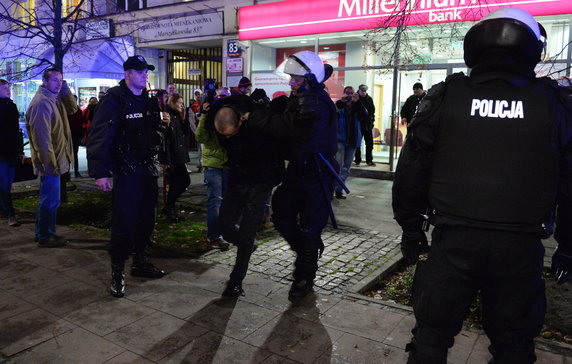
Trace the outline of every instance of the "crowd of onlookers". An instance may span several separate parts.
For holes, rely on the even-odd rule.
[[[193,98],[185,105],[183,98],[177,91],[176,84],[170,83],[166,89],[152,90],[151,94],[156,98],[161,109],[170,115],[171,125],[159,155],[162,168],[168,177],[169,188],[164,197],[165,205],[162,212],[169,221],[177,222],[182,219],[175,207],[175,203],[191,182],[186,165],[189,161],[189,146],[195,144],[198,152],[197,167],[199,173],[204,171],[208,194],[209,238],[214,246],[226,246],[219,235],[213,231],[216,221],[214,217],[219,207],[226,185],[225,156],[220,152],[205,147],[205,139],[202,131],[199,127],[201,116],[207,113],[209,107],[222,98],[234,95],[249,95],[253,101],[269,106],[271,100],[264,89],[258,88],[252,91],[252,84],[247,77],[243,77],[236,88],[219,87],[205,93],[202,89],[194,90]],[[338,139],[338,153],[336,157],[341,168],[340,176],[344,182],[348,178],[352,163],[359,166],[362,161],[362,139],[365,144],[365,161],[368,166],[375,166],[372,155],[373,145],[372,133],[375,109],[366,85],[360,85],[356,90],[351,86],[345,87],[342,98],[336,102],[339,114]],[[10,99],[10,84],[4,80],[0,80],[0,109],[5,111],[1,126],[2,138],[7,142],[1,143],[0,158],[0,193],[1,211],[8,218],[10,226],[19,226],[12,206],[9,192],[11,188],[14,172],[23,155],[23,134],[27,135],[26,130],[20,130],[17,123],[18,113],[16,106]],[[82,109],[77,103],[77,96],[73,95],[76,106],[73,113],[66,111],[67,123],[70,131],[73,159],[72,167],[75,178],[82,178],[79,168],[78,150],[80,146],[86,146],[91,125],[100,103],[107,93],[100,91],[97,97],[91,97]],[[67,197],[65,185],[70,179],[70,170],[60,175],[60,197],[64,203]],[[335,198],[345,199],[341,186],[335,185]],[[284,92],[277,92],[272,95],[272,99],[288,95]],[[267,212],[265,221],[269,219]]]

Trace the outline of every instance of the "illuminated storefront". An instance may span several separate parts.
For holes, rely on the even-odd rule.
[[[486,1],[464,0],[422,0],[408,1],[409,8],[403,9],[405,1],[387,0],[288,0],[243,7],[239,11],[239,40],[250,43],[250,70],[253,87],[262,87],[271,95],[277,91],[289,91],[288,83],[272,72],[289,54],[306,49],[318,52],[320,56],[334,67],[335,72],[327,84],[331,97],[338,100],[344,86],[366,84],[377,108],[374,134],[375,142],[374,157],[376,161],[392,164],[406,131],[405,126],[399,124],[398,114],[401,106],[412,92],[414,82],[421,82],[426,89],[443,80],[451,73],[467,70],[463,60],[463,36],[474,22],[491,11],[508,6],[518,7],[528,11],[546,28],[548,35],[546,62],[537,68],[538,74],[553,77],[568,76],[572,55],[567,43],[571,40],[572,0],[492,0]],[[400,47],[412,51],[413,57],[401,61],[396,69],[390,65],[387,55],[382,52],[372,52],[371,37],[366,39],[366,33],[382,24],[393,25],[402,20],[407,28],[408,38]],[[406,13],[407,17],[395,17],[396,12]],[[396,137],[392,143],[390,137],[392,128]]]

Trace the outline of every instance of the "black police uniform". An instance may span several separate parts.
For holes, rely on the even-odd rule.
[[[332,199],[334,178],[317,154],[321,153],[338,172],[340,168],[335,160],[337,148],[337,110],[329,95],[325,92],[323,84],[319,84],[304,92],[302,101],[299,96],[290,96],[284,111],[273,110],[266,131],[290,143],[290,147],[286,150],[286,157],[289,161],[284,182],[274,191],[272,202],[272,220],[276,228],[297,254],[294,273],[294,284],[305,281],[310,283],[314,279],[318,268],[317,261],[324,249],[321,233],[327,222],[329,215],[329,205]],[[301,104],[311,109],[309,116],[304,115]]]
[[[134,264],[139,259],[144,260],[147,249],[151,242],[151,236],[154,226],[158,193],[157,181],[159,174],[157,155],[161,143],[163,128],[161,123],[158,105],[154,104],[145,90],[140,96],[132,94],[123,79],[119,85],[110,89],[99,105],[88,136],[87,154],[89,175],[96,179],[113,176],[113,184],[112,197],[113,201],[111,237],[109,252],[112,262],[123,264],[130,254],[134,254]]]
[[[479,289],[482,296],[484,329],[491,341],[490,349],[496,361],[504,363],[529,363],[535,360],[533,339],[541,330],[545,310],[544,282],[541,277],[544,249],[541,240],[543,222],[550,214],[559,196],[569,200],[572,181],[572,114],[564,105],[558,91],[550,81],[535,79],[533,72],[520,72],[516,69],[501,69],[484,65],[473,69],[471,77],[455,74],[428,92],[409,127],[407,139],[399,159],[393,190],[393,206],[396,219],[405,232],[419,231],[428,205],[432,206],[434,214],[431,252],[427,261],[418,263],[413,290],[414,311],[417,320],[408,363],[445,363],[448,348],[452,346],[454,336],[461,330],[463,320]],[[560,225],[567,226],[572,218],[570,210],[560,212],[559,221],[569,221]]]

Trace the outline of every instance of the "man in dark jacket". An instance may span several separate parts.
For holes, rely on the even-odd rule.
[[[375,119],[375,107],[372,98],[367,93],[368,89],[367,85],[362,84],[358,88],[357,94],[359,95],[359,101],[367,111],[367,115],[360,120],[361,124],[361,130],[365,146],[365,158],[367,166],[375,166],[372,153],[373,151],[373,130]],[[362,160],[361,151],[361,143],[358,144],[355,153],[355,162],[359,166]]]
[[[220,229],[225,240],[237,246],[238,250],[235,264],[222,296],[230,298],[235,298],[243,294],[242,282],[246,275],[250,257],[255,247],[255,236],[262,222],[265,209],[273,188],[281,182],[284,172],[284,163],[281,157],[279,146],[273,138],[250,126],[250,121],[267,117],[268,109],[256,103],[244,94],[220,99],[207,115],[206,127],[217,130],[221,146],[227,151],[228,159],[226,165],[229,169],[228,187],[221,205],[218,218]]]
[[[400,114],[402,119],[402,124],[407,125],[412,120],[415,113],[419,104],[426,93],[423,89],[423,85],[418,82],[413,85],[413,95],[409,96],[406,101],[401,110]]]
[[[151,278],[160,278],[166,273],[147,260],[147,250],[151,242],[151,235],[154,228],[155,212],[158,196],[157,180],[159,173],[157,155],[161,142],[161,134],[163,128],[160,118],[169,121],[168,113],[160,113],[158,106],[148,95],[145,89],[149,70],[155,70],[154,66],[148,64],[142,56],[131,56],[124,62],[125,78],[119,85],[110,89],[100,103],[89,134],[87,152],[89,175],[96,179],[97,186],[103,191],[112,191],[113,197],[111,238],[109,250],[112,268],[111,294],[116,297],[123,297],[125,288],[124,275],[124,264],[129,256],[134,255],[130,275]]]
[[[542,28],[530,14],[515,8],[503,8],[489,14],[469,30],[464,39],[464,59],[471,72],[470,77],[460,74],[451,75],[446,81],[431,88],[409,126],[408,136],[399,159],[393,189],[393,206],[395,218],[403,230],[401,249],[407,264],[416,264],[420,251],[427,241],[421,226],[431,205],[433,230],[431,249],[427,262],[418,262],[413,287],[413,304],[416,321],[413,340],[405,349],[410,352],[408,363],[447,363],[447,350],[452,346],[472,302],[480,289],[483,306],[483,327],[491,342],[489,349],[495,363],[531,363],[535,361],[534,340],[542,328],[545,309],[544,282],[542,278],[544,251],[541,238],[550,235],[547,221],[557,205],[556,238],[558,246],[553,258],[553,265],[559,284],[571,278],[572,270],[572,111],[568,94],[564,94],[552,80],[536,78],[534,70],[545,47],[545,34]]]
[[[23,154],[23,144],[22,137],[19,126],[19,113],[16,106],[10,98],[10,85],[5,79],[0,79],[0,210],[8,219],[9,226],[19,226],[12,203],[11,192],[11,188],[14,178],[15,170],[17,165],[20,161]]]

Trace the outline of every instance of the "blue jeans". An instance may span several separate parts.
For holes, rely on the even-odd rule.
[[[349,175],[349,172],[351,168],[351,164],[354,158],[355,154],[356,147],[348,145],[342,142],[338,142],[338,149],[336,155],[336,159],[340,167],[340,179],[345,183]],[[334,186],[335,192],[342,192],[342,188],[336,180]]]
[[[14,177],[15,169],[10,163],[4,161],[0,161],[0,209],[7,217],[14,216],[15,212],[12,204],[11,193],[11,188],[13,181]]]
[[[220,168],[206,167],[204,172],[207,185],[207,236],[210,241],[216,240],[223,237],[218,225],[219,212],[227,186],[228,176],[228,171]]]
[[[40,194],[38,207],[36,217],[35,234],[37,238],[43,240],[48,239],[52,236],[56,235],[56,221],[57,209],[60,204],[60,176],[40,176]]]

